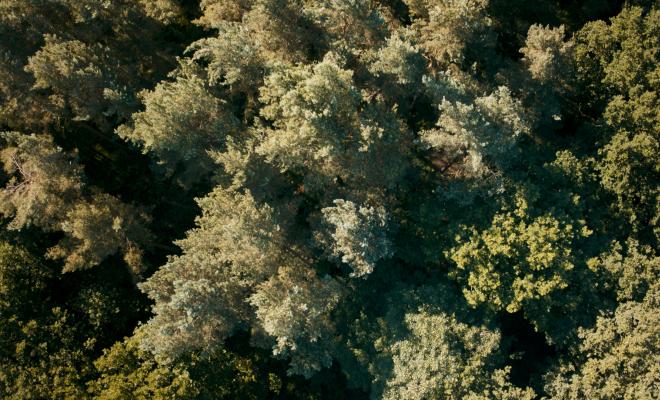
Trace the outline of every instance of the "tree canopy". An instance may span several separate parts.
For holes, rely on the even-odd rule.
[[[0,375],[0,397],[10,399],[444,399],[490,400],[653,399],[660,397],[658,221],[660,214],[659,82],[660,11],[651,1],[537,1],[533,6],[519,0],[0,0]]]

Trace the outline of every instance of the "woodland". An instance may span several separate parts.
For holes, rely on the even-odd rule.
[[[660,398],[660,262],[657,255],[660,209],[660,66],[660,9],[655,1],[631,0],[0,0],[0,399],[131,400],[201,399],[530,400],[650,400]]]

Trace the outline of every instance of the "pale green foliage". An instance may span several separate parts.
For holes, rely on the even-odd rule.
[[[506,367],[506,368],[495,370],[490,377],[489,381],[481,391],[476,392],[472,392],[465,397],[465,400],[535,400],[537,397],[533,389],[527,387],[525,388],[520,388],[513,385],[509,380],[510,367]]]
[[[282,60],[288,62],[301,62],[307,60],[307,54],[319,39],[318,32],[314,30],[314,25],[305,11],[303,0],[254,0],[249,11],[243,15],[242,23],[250,32],[252,40],[259,45],[265,58],[269,60]]]
[[[322,62],[311,67],[282,68],[269,75],[261,92],[261,100],[265,105],[261,114],[274,123],[274,129],[263,129],[263,138],[255,151],[282,170],[305,174],[310,189],[318,189],[320,185],[328,184],[338,177],[357,186],[390,186],[396,183],[404,169],[401,145],[406,140],[407,134],[400,122],[382,105],[374,104],[361,109],[359,92],[353,84],[351,71],[340,68],[330,52]],[[388,171],[384,170],[382,162],[388,159]]]
[[[322,0],[309,3],[309,13],[314,16],[314,20],[323,28],[328,37],[330,49],[341,53],[352,53],[359,57],[361,51],[377,46],[383,42],[387,32],[384,18],[376,2],[372,0]]]
[[[388,217],[384,207],[358,206],[351,201],[336,199],[333,207],[328,207],[321,209],[325,229],[317,233],[317,240],[329,247],[331,256],[339,259],[353,268],[352,277],[365,277],[373,272],[377,262],[392,255],[393,251],[392,246],[387,234]]]
[[[411,16],[417,19],[420,18],[428,18],[429,10],[429,6],[430,8],[433,2],[426,0],[403,0],[403,2],[408,8],[408,10]]]
[[[572,61],[573,41],[564,42],[565,30],[563,25],[557,28],[544,27],[541,25],[531,25],[528,31],[525,46],[520,51],[525,57],[523,61],[527,66],[532,78],[544,84],[555,84],[564,80],[568,79],[568,75],[572,73]]]
[[[241,320],[246,318],[248,311],[242,301],[247,294],[245,288],[225,281],[211,280],[199,277],[162,282],[169,288],[157,288],[161,291],[169,290],[170,294],[161,293],[153,310],[155,315],[145,328],[145,337],[141,342],[142,348],[155,354],[159,360],[170,361],[189,351],[199,349],[206,352],[220,345],[227,336],[232,333]],[[141,289],[156,298],[154,287],[166,278],[162,276],[168,271],[163,268],[158,276],[153,276]],[[209,271],[192,271],[198,275],[209,274]]]
[[[0,152],[0,158],[4,169],[11,177],[5,188],[0,189],[0,213],[12,218],[9,228],[18,229],[33,225],[46,230],[58,230],[60,222],[82,194],[82,170],[75,161],[73,156],[62,151],[55,145],[48,135],[25,135],[15,132],[2,133],[2,137],[8,144]]]
[[[371,398],[400,399],[494,399],[530,399],[534,396],[532,390],[516,388],[508,382],[508,368],[498,369],[503,360],[500,350],[500,332],[491,325],[486,315],[471,312],[453,288],[444,282],[413,287],[399,286],[388,292],[358,300],[377,305],[376,309],[385,308],[383,316],[375,317],[362,314],[352,322],[351,332],[346,342],[352,357],[340,357],[342,368],[351,381],[357,381],[365,372],[369,378],[365,388],[371,387]]]
[[[63,231],[66,237],[48,253],[53,257],[65,259],[64,272],[88,268],[98,265],[107,257],[120,251],[124,254],[124,258],[134,274],[138,275],[142,267],[140,246],[145,245],[151,240],[151,235],[145,227],[146,216],[133,207],[108,194],[99,194],[87,199],[83,192],[82,170],[72,155],[57,147],[49,136],[24,135],[14,132],[2,134],[9,145],[0,154],[6,172],[14,175],[0,192],[0,212],[9,217],[13,217],[9,227],[18,230],[31,225],[47,231]]]
[[[525,57],[521,60],[522,66],[526,68],[526,72],[521,74],[515,73],[510,79],[511,85],[518,85],[522,84],[525,101],[529,108],[530,120],[534,120],[538,128],[543,129],[557,127],[562,119],[562,109],[567,107],[567,100],[574,91],[575,79],[574,40],[564,40],[565,30],[564,25],[554,28],[534,24],[529,27],[524,47],[519,50]]]
[[[263,187],[281,190],[275,186],[280,177],[270,180],[277,171],[302,176],[304,180],[298,191],[325,194],[318,189],[335,186],[340,178],[357,193],[357,199],[369,204],[382,200],[382,190],[396,186],[405,168],[405,149],[401,148],[408,134],[393,112],[380,102],[363,106],[361,92],[354,86],[352,72],[340,68],[337,55],[329,54],[322,62],[310,67],[275,64],[261,89],[261,115],[273,125],[257,123],[247,136],[228,139],[226,149],[212,153],[233,179],[234,187],[230,189],[219,187],[198,202],[203,210],[195,228],[180,243],[184,255],[172,259],[141,287],[155,302],[155,316],[147,325],[143,346],[160,357],[172,359],[193,348],[211,351],[238,329],[251,327],[261,345],[275,341],[274,353],[291,358],[291,372],[308,376],[331,363],[332,312],[339,301],[341,285],[329,277],[318,278],[315,271],[315,260],[290,235],[295,235],[281,221],[292,221],[298,199],[289,199],[269,204],[261,201],[272,196]],[[353,263],[357,275],[363,275],[373,268],[376,261],[390,254],[390,244],[385,232],[385,209],[363,205],[348,213],[355,225],[344,233],[338,216],[327,215],[336,232],[337,249],[328,251]],[[317,208],[309,218],[321,220],[322,214]],[[365,240],[371,242],[372,249],[360,248]]]
[[[474,99],[474,94],[484,91],[482,87],[470,74],[457,70],[449,70],[437,73],[435,76],[425,75],[422,78],[423,92],[427,94],[435,105],[441,104],[444,100],[452,102],[459,101],[464,102],[468,102]]]
[[[237,329],[250,324],[252,328],[275,339],[273,354],[292,357],[291,372],[308,376],[331,362],[327,347],[332,329],[330,314],[342,295],[340,285],[329,277],[319,278],[295,248],[286,247],[283,230],[277,225],[275,211],[267,205],[258,205],[249,193],[241,194],[218,188],[199,202],[204,214],[197,220],[198,228],[189,232],[187,238],[178,243],[184,251],[183,256],[175,257],[140,287],[156,301],[154,308],[155,315],[145,328],[146,336],[141,345],[163,359],[173,359],[188,350],[199,349],[210,351],[222,344],[223,340]],[[272,345],[272,341],[261,338],[261,344]]]
[[[606,271],[613,282],[613,287],[619,301],[641,300],[652,285],[660,280],[660,258],[656,256],[652,247],[640,245],[635,239],[629,239],[623,247],[619,242],[613,242],[610,249],[605,253],[588,261],[589,268],[597,272]]]
[[[479,46],[483,52],[484,48],[493,44],[489,32],[491,21],[487,14],[488,0],[406,0],[413,15],[419,17],[414,20],[413,28],[418,32],[420,46],[431,59],[440,64],[455,63],[460,64],[464,62],[470,45]]]
[[[147,15],[155,19],[167,24],[175,22],[178,20],[182,19],[182,10],[178,0],[140,0],[141,5],[143,6]]]
[[[255,1],[253,0],[200,0],[200,8],[203,15],[195,22],[207,28],[218,28],[225,21],[241,21],[245,12],[250,9]]]
[[[115,118],[123,119],[136,109],[135,93],[149,84],[152,79],[171,69],[173,58],[171,53],[177,46],[163,46],[161,33],[164,26],[158,21],[147,16],[144,6],[162,7],[164,1],[108,0],[5,0],[0,3],[0,32],[4,38],[0,51],[3,63],[0,67],[0,94],[2,101],[0,107],[0,118],[14,129],[27,129],[46,128],[52,122],[62,123],[73,119],[89,121],[104,130],[110,130]],[[139,53],[140,57],[131,56]]]
[[[247,29],[236,23],[225,23],[219,27],[219,34],[215,37],[202,39],[191,44],[185,52],[192,52],[192,60],[203,60],[209,63],[206,69],[210,83],[228,85],[232,91],[250,93],[255,93],[263,77],[264,62],[261,58],[258,47],[250,39],[250,34]]]
[[[654,132],[646,121],[656,98],[647,94],[636,109],[613,98],[604,119],[611,127],[617,123],[644,140],[629,152],[622,140],[605,145],[615,134],[604,129],[602,145],[574,139],[569,129],[553,136],[557,124],[539,125],[549,116],[561,119],[561,109],[583,101],[572,79],[574,47],[562,28],[531,25],[521,55],[505,41],[525,38],[519,26],[509,29],[487,14],[501,12],[501,1],[491,7],[486,0],[407,0],[405,8],[399,1],[201,0],[202,17],[196,23],[218,31],[190,45],[173,78],[142,94],[145,109],[117,132],[145,150],[176,174],[184,168],[197,178],[213,174],[215,189],[198,201],[201,211],[194,228],[178,243],[182,253],[173,257],[140,288],[154,301],[154,316],[144,325],[140,345],[141,354],[174,367],[199,353],[204,358],[243,339],[240,330],[251,333],[252,345],[271,349],[274,356],[290,361],[289,373],[311,376],[338,361],[350,385],[371,391],[373,398],[533,399],[533,391],[513,386],[525,368],[505,358],[525,338],[503,338],[495,325],[497,313],[509,330],[507,313],[518,313],[565,353],[575,343],[576,327],[591,324],[598,312],[611,306],[615,295],[638,299],[655,275],[656,263],[649,248],[631,243],[625,253],[615,247],[587,265],[586,259],[602,252],[616,226],[599,211],[610,187],[625,181],[623,193],[644,168],[653,172],[653,144],[637,131]],[[647,172],[643,200],[654,201],[653,173]],[[593,105],[569,111],[575,123],[579,113],[599,114]],[[531,368],[530,384],[539,385],[540,362]],[[526,28],[534,21],[516,17],[511,22]],[[602,166],[616,166],[623,158],[626,165],[615,172]],[[599,232],[592,239],[585,219]],[[563,149],[555,162],[545,156]],[[600,165],[596,153],[600,146],[605,162]],[[636,206],[633,194],[623,201]]]
[[[152,91],[141,92],[141,97],[145,107],[145,111],[133,114],[131,122],[118,128],[117,133],[123,138],[141,146],[145,153],[152,152],[165,166],[171,173],[179,163],[183,163],[190,177],[183,177],[184,184],[195,179],[199,179],[199,175],[210,168],[211,162],[205,151],[220,148],[224,145],[226,137],[235,133],[238,123],[224,101],[217,98],[210,93],[201,78],[191,75],[178,77],[175,81],[162,82]]]
[[[255,141],[253,137],[250,137],[253,131],[249,130],[245,138],[228,138],[225,152],[212,152],[210,153],[217,164],[221,165],[224,171],[231,179],[233,188],[249,188],[252,196],[256,199],[263,199],[279,187],[282,181],[277,175],[277,171],[269,165],[264,163],[260,157],[254,153]]]
[[[506,371],[495,371],[495,380],[490,375],[490,370],[499,352],[500,333],[483,326],[474,326],[458,321],[454,315],[442,313],[433,313],[421,310],[417,313],[406,314],[405,319],[409,332],[403,339],[392,344],[388,350],[392,355],[392,375],[386,383],[383,399],[480,399],[485,398],[494,399],[533,399],[534,395],[531,389],[517,389],[506,383]]]
[[[377,49],[370,49],[359,54],[361,60],[372,76],[364,77],[358,75],[356,79],[360,80],[365,78],[375,81],[377,89],[370,87],[363,91],[363,98],[366,97],[370,101],[375,98],[395,104],[395,111],[400,115],[406,115],[408,110],[413,107],[420,94],[429,91],[426,82],[433,80],[427,73],[426,66],[426,61],[419,47],[413,32],[406,28],[400,28],[393,31],[385,43],[380,44]]]
[[[217,188],[199,202],[203,214],[197,218],[197,228],[188,232],[187,237],[177,243],[183,250],[183,255],[172,259],[140,287],[155,301],[154,316],[147,326],[147,336],[143,342],[144,347],[163,357],[173,358],[184,351],[195,348],[209,349],[219,344],[242,323],[248,322],[252,318],[248,298],[255,285],[268,279],[289,256],[284,253],[282,232],[276,222],[273,209],[265,205],[258,205],[249,193],[243,194]]]
[[[480,232],[473,228],[467,230],[467,237],[457,237],[459,245],[450,250],[448,254],[457,265],[451,274],[464,285],[463,293],[470,304],[475,305],[486,303],[497,309],[505,309],[509,312],[516,312],[529,302],[546,301],[546,297],[556,291],[567,287],[571,280],[570,272],[576,266],[572,247],[578,238],[591,234],[583,222],[567,222],[557,218],[550,214],[533,217],[529,215],[525,205],[513,212],[495,214],[490,228]]]
[[[111,61],[107,56],[108,50],[100,45],[90,46],[78,40],[64,40],[53,35],[45,35],[45,44],[36,54],[29,58],[26,71],[32,73],[35,79],[34,89],[50,89],[53,93],[49,99],[56,108],[63,109],[71,107],[75,119],[85,120],[102,118],[104,114],[112,114],[112,99],[122,100],[122,96],[106,98],[106,91],[118,90],[110,69]],[[114,104],[115,108],[122,106]]]
[[[285,253],[291,250],[282,248],[285,244],[284,232],[278,224],[278,217],[274,209],[268,205],[257,203],[248,191],[242,194],[217,187],[212,193],[199,200],[199,204],[203,211],[196,221],[198,228],[190,232],[187,238],[178,242],[183,249],[191,249],[195,256],[212,255],[214,263],[228,263],[232,275],[246,281],[258,281],[274,273],[278,264],[290,256]],[[215,238],[207,242],[209,237]]]
[[[337,352],[342,369],[354,384],[361,381],[365,389],[371,388],[371,399],[512,399],[533,399],[533,390],[514,387],[508,380],[508,368],[499,369],[504,359],[501,350],[501,333],[489,324],[490,318],[485,314],[471,311],[454,288],[446,283],[432,283],[415,287],[398,285],[384,293],[370,294],[355,301],[359,304],[365,303],[366,308],[358,308],[365,311],[373,307],[383,312],[376,315],[365,315],[362,310],[350,322],[349,333],[345,340],[346,352]]]
[[[490,171],[492,166],[501,168],[507,166],[507,160],[511,161],[516,142],[520,135],[529,131],[524,112],[520,102],[513,98],[508,88],[501,87],[488,96],[476,98],[472,104],[467,104],[457,101],[442,100],[439,107],[441,112],[436,128],[421,132],[420,141],[422,147],[436,152],[443,163],[440,167],[443,172],[451,168],[453,173],[465,177],[479,177]]]
[[[410,331],[408,338],[394,343],[391,347],[393,366],[392,378],[387,381],[387,387],[383,399],[421,399],[437,397],[461,398],[466,395],[470,387],[475,383],[471,381],[483,367],[490,353],[496,352],[500,337],[498,333],[460,323],[448,315],[430,315],[426,313],[406,314],[405,321]],[[462,352],[467,353],[467,358],[462,357]]]
[[[286,69],[274,73],[267,77],[265,86],[262,90],[261,101],[266,105],[261,112],[263,116],[275,122],[276,131],[267,132],[268,135],[258,148],[258,152],[281,166],[282,170],[305,168],[329,175],[331,170],[339,172],[341,152],[344,141],[359,140],[359,134],[354,132],[360,95],[352,83],[352,73],[342,69],[330,60],[309,68]]]
[[[396,78],[396,82],[401,85],[408,85],[414,87],[421,84],[422,76],[424,73],[424,60],[416,47],[406,39],[395,33],[388,38],[386,45],[378,51],[376,62],[369,65],[369,70],[377,76],[383,75],[386,77],[392,76]]]
[[[138,277],[143,267],[140,246],[146,245],[151,239],[151,233],[144,227],[146,216],[133,207],[123,203],[115,197],[107,194],[99,194],[92,197],[88,203],[84,201],[77,204],[69,211],[61,224],[61,230],[66,234],[66,238],[53,248],[49,250],[49,256],[58,259],[64,259],[64,272],[68,272],[88,268],[99,264],[107,257],[118,252],[122,253],[127,264],[133,273]]]
[[[329,367],[332,361],[330,343],[334,329],[330,314],[341,298],[341,287],[338,282],[328,276],[320,278],[305,265],[294,265],[280,268],[277,274],[258,286],[256,293],[250,297],[250,304],[255,307],[257,316],[264,331],[275,338],[276,342],[273,348],[273,355],[292,356],[289,374],[295,373],[309,377],[323,367]]]
[[[657,330],[660,325],[660,300],[656,281],[653,288],[648,291],[642,302],[626,302],[619,305],[613,315],[606,315],[599,317],[594,328],[580,330],[581,343],[579,351],[584,357],[584,362],[580,364],[568,363],[562,366],[550,379],[545,389],[553,399],[577,400],[586,398],[599,400],[612,399],[635,400],[649,400],[658,398],[660,391],[657,380],[660,373],[660,338]]]
[[[112,11],[112,8],[109,3],[103,0],[63,0],[62,2],[66,4],[72,14],[75,21],[79,23],[89,22],[90,20],[99,19],[103,15]]]

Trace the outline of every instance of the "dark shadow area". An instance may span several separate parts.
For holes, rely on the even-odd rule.
[[[546,373],[552,359],[557,355],[556,349],[547,343],[543,334],[535,330],[533,326],[524,316],[522,312],[504,313],[499,315],[499,319],[502,335],[508,343],[509,355],[510,359],[506,362],[511,368],[510,380],[516,385],[521,387],[530,386],[541,396],[543,388],[540,384],[542,375]]]

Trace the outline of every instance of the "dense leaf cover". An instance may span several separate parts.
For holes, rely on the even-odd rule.
[[[656,399],[660,397],[660,260],[657,255],[660,215],[660,10],[654,1],[586,1],[455,0],[0,0],[0,399],[459,399],[482,400]]]

